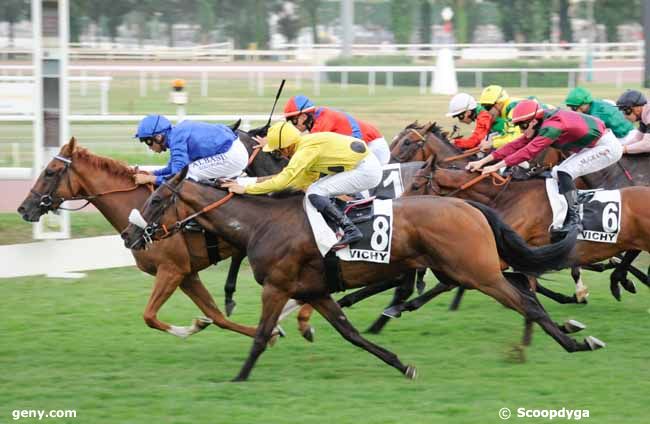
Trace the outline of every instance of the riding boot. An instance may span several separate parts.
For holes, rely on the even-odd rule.
[[[361,232],[351,220],[342,212],[333,205],[330,205],[321,212],[326,218],[330,220],[338,226],[343,229],[344,233],[340,240],[332,248],[341,248],[358,241],[362,239],[363,235]]]
[[[563,227],[557,230],[553,230],[551,240],[553,242],[563,239],[572,229],[577,228],[580,232],[582,229],[582,224],[579,213],[579,205],[577,197],[577,190],[571,176],[564,172],[558,171],[559,189],[560,193],[564,195],[567,203],[567,212]]]
[[[322,215],[328,221],[343,229],[344,233],[342,237],[332,248],[341,248],[347,245],[358,241],[362,239],[363,235],[359,229],[352,223],[348,217],[331,203],[330,199],[324,196],[313,194],[311,194],[307,197],[312,204]]]

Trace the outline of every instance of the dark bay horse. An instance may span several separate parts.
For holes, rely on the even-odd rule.
[[[211,262],[207,252],[205,238],[201,232],[184,232],[145,251],[132,251],[139,269],[155,277],[155,283],[143,315],[147,326],[184,338],[206,328],[211,322],[223,328],[253,337],[255,333],[255,328],[234,323],[225,318],[198,276],[198,272],[210,266]],[[135,187],[133,181],[134,170],[120,162],[93,154],[77,145],[74,137],[68,144],[62,147],[58,156],[63,159],[52,159],[40,176],[17,211],[26,221],[35,222],[45,213],[58,209],[65,199],[86,198],[97,208],[119,233],[128,226],[128,216],[131,209],[142,207],[152,190],[144,186]],[[188,327],[179,327],[160,321],[157,317],[158,311],[179,286],[210,320],[197,319]],[[228,281],[233,286],[244,254],[223,240],[218,241],[218,255],[220,259],[232,258]],[[258,173],[262,169],[271,169],[274,160],[261,153],[251,165]],[[252,143],[240,133],[241,138],[249,147]]]
[[[295,195],[280,199],[266,196],[233,196],[225,191],[185,179],[185,170],[154,191],[143,208],[144,229],[131,224],[122,235],[126,246],[143,249],[146,245],[145,234],[150,241],[165,238],[179,230],[179,221],[211,205],[211,209],[196,216],[199,223],[247,253],[256,281],[263,286],[261,317],[251,351],[235,381],[246,380],[266,345],[285,303],[291,298],[311,304],[346,340],[368,351],[410,378],[416,375],[415,367],[404,365],[395,354],[368,341],[359,334],[333,299],[324,276],[324,262],[317,248],[302,205],[304,195]],[[514,278],[509,280],[501,271],[502,258],[517,271],[535,274],[566,265],[575,242],[576,230],[569,237],[555,244],[539,248],[531,248],[489,208],[479,204],[470,204],[462,200],[430,196],[401,197],[394,202],[394,229],[392,239],[390,265],[361,262],[341,262],[341,275],[346,288],[360,287],[393,278],[409,270],[420,268],[435,269],[454,281],[479,290],[538,324],[569,352],[593,350],[604,344],[591,336],[580,343],[566,335],[550,318],[526,283]],[[466,245],[471,245],[476,254],[468,261]],[[422,216],[433,216],[437,219],[422,220]]]

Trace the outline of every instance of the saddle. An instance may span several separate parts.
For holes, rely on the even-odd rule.
[[[334,205],[340,210],[355,224],[366,222],[372,219],[374,212],[373,203],[376,197],[374,196],[368,198],[356,199],[352,201],[344,201],[338,198],[335,198]]]
[[[503,176],[511,176],[513,180],[518,181],[522,181],[539,178],[541,179],[552,178],[551,171],[544,167],[534,167],[527,169],[517,166],[508,168],[505,172]]]

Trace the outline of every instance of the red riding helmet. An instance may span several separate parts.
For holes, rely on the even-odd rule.
[[[544,114],[543,108],[537,101],[530,99],[526,99],[517,103],[513,111],[512,122],[516,124],[533,120],[534,119],[539,119],[543,118]]]

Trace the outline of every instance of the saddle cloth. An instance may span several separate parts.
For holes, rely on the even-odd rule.
[[[580,204],[580,215],[583,227],[583,231],[578,236],[579,240],[609,243],[616,243],[621,226],[622,207],[620,190],[578,190],[578,200]],[[567,209],[566,199],[559,192],[557,181],[550,177],[546,181],[547,193],[553,214],[551,229],[561,228],[566,217]]]
[[[374,212],[371,220],[356,224],[364,235],[363,239],[335,252],[338,258],[345,261],[363,261],[379,263],[389,263],[393,224],[393,216],[392,199],[374,200],[373,205]],[[305,197],[304,206],[319,251],[324,258],[338,240],[336,233],[331,229],[321,214],[313,206]]]

